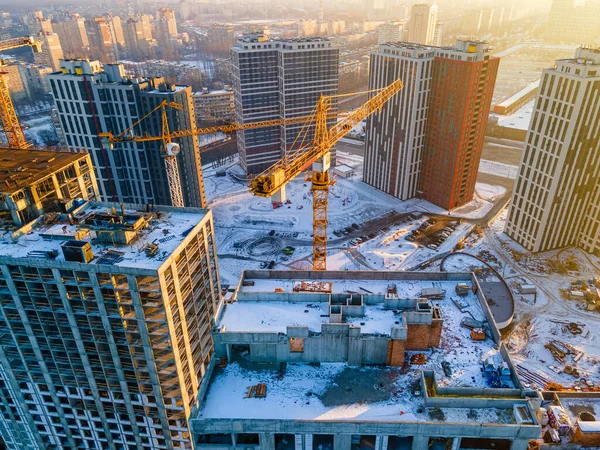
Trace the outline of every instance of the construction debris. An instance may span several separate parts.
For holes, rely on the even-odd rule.
[[[262,398],[266,397],[266,395],[267,387],[265,383],[262,383],[248,387],[247,393],[245,397],[246,398]]]
[[[473,328],[471,332],[471,338],[475,341],[482,341],[486,339],[486,335],[484,329],[482,328]]]
[[[311,292],[332,293],[332,282],[307,281],[296,281],[293,285],[293,292]]]
[[[426,358],[424,354],[420,353],[418,354],[411,355],[410,359],[410,363],[413,365],[422,365],[426,364]]]

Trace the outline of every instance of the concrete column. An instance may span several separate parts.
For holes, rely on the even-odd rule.
[[[337,434],[335,435],[334,436],[334,450],[350,450],[351,447],[352,435],[348,434]],[[310,450],[312,449],[308,449],[306,450]]]
[[[461,440],[461,438],[459,437],[455,437],[454,439],[453,437],[452,450],[458,450],[460,446]]]
[[[270,199],[274,202],[285,202],[286,200],[286,187],[287,186],[283,185],[280,190],[275,193]]]
[[[517,439],[515,440],[514,440],[511,446],[511,450],[527,450],[527,449],[529,445],[529,440],[527,439]]]
[[[429,440],[429,436],[414,436],[414,437],[411,450],[421,450],[426,449],[428,448]]]
[[[349,333],[348,363],[348,365],[353,366],[358,366],[362,365],[363,359],[363,343],[360,337],[360,329],[356,328],[350,328]]]
[[[259,436],[259,441],[261,450],[275,450],[274,435],[271,433],[260,433]]]

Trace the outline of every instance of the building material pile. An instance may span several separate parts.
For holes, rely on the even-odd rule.
[[[309,292],[332,293],[332,282],[308,281],[296,281],[293,285],[293,292]]]

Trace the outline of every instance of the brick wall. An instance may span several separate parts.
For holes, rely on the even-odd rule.
[[[405,342],[400,340],[389,340],[388,344],[387,365],[394,366],[401,366],[404,364],[405,346]]]
[[[435,347],[439,346],[442,328],[442,321],[434,322],[430,325],[422,324],[409,324],[408,326],[407,339],[405,343],[405,350],[425,350],[431,347]]]

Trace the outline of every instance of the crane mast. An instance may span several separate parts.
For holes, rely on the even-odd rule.
[[[264,172],[251,179],[249,183],[250,192],[255,196],[268,197],[278,195],[285,185],[305,170],[312,166],[310,177],[313,200],[313,269],[326,271],[327,238],[327,216],[329,188],[332,183],[329,175],[330,163],[330,151],[332,146],[363,120],[378,110],[389,100],[403,88],[403,82],[399,79],[382,89],[371,92],[376,92],[368,101],[328,128],[327,121],[338,115],[330,112],[334,96],[321,96],[317,104],[313,116],[271,120],[241,124],[234,123],[198,129],[192,124],[191,129],[170,131],[166,108],[183,109],[178,103],[164,101],[130,127],[115,136],[111,131],[98,134],[112,149],[115,143],[126,142],[144,142],[161,140],[163,144],[162,156],[164,157],[172,204],[176,206],[183,206],[183,197],[177,159],[179,147],[172,139],[221,132],[227,133],[264,127],[286,125],[295,123],[314,124],[315,129],[313,141],[310,145],[288,153]],[[139,136],[135,136],[135,127],[160,108],[162,113],[162,132],[160,136],[151,136],[145,133]],[[202,176],[200,172],[201,198],[205,207]]]
[[[1,71],[2,67],[6,66],[5,60],[0,60],[0,118],[4,131],[6,135],[9,147],[20,149],[28,149],[31,145],[26,140],[11,99],[9,89],[5,78],[6,72]],[[35,54],[41,51],[41,43],[32,37],[25,37],[23,38],[17,38],[0,41],[0,51],[12,49],[26,46],[30,46]]]
[[[376,111],[403,88],[403,82],[398,79],[375,94],[366,102],[344,118],[328,129],[327,124],[328,111],[331,107],[332,96],[321,96],[317,105],[314,141],[313,146],[304,150],[291,153],[287,155],[268,169],[251,180],[250,185],[250,190],[255,196],[270,197],[276,194],[290,181],[312,165],[311,182],[311,190],[313,194],[313,270],[326,270],[327,236],[327,215],[329,186],[332,184],[329,175],[331,147],[363,120]]]

